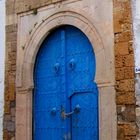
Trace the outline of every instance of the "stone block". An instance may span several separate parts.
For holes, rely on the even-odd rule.
[[[8,33],[6,36],[6,41],[9,42],[16,41],[17,39],[17,33],[15,32],[11,32],[13,33]]]
[[[117,33],[122,33],[123,32],[124,24],[126,23],[125,20],[124,16],[123,15],[124,11],[122,10],[117,10],[119,11],[115,11],[113,14],[114,26],[114,31],[115,35]],[[128,30],[130,30],[129,27]],[[126,31],[125,29],[124,31]]]
[[[118,131],[117,136],[117,140],[124,140],[125,138],[125,136],[124,133],[125,135],[124,130],[123,126],[119,125],[118,125],[117,129]]]
[[[6,127],[9,132],[14,132],[15,130],[15,123],[11,121],[9,122],[7,122],[7,126]]]
[[[6,101],[5,104],[4,108],[4,112],[5,114],[10,113],[10,101]]]
[[[116,12],[123,10],[122,9],[122,2],[118,0],[113,0],[113,7],[114,5],[113,11]]]
[[[9,100],[12,101],[15,99],[15,87],[14,83],[10,83],[9,88]]]
[[[136,134],[136,125],[133,123],[127,123],[119,125],[118,126],[118,131],[117,140],[125,140],[127,138],[128,139],[129,138],[133,138],[131,137],[135,138]]]
[[[124,106],[120,105],[118,106],[117,107],[118,121],[119,124],[121,124],[125,122],[129,123],[130,122],[135,122],[136,120],[135,110],[135,106],[133,105],[126,105]]]
[[[7,25],[5,31],[6,29],[6,33],[18,32],[17,31],[17,24],[10,24],[12,25]]]
[[[134,79],[127,79],[125,80],[121,80],[116,82],[116,91],[119,92],[134,92],[135,90],[135,88]]]
[[[116,34],[115,35],[115,42],[130,42],[128,41],[132,40],[133,36],[132,38],[132,32],[127,30],[127,31]]]
[[[124,70],[124,79],[133,79],[135,77],[134,72],[134,67],[125,67]]]
[[[132,54],[127,55],[123,56],[123,60],[124,66],[129,67],[134,67],[134,55]]]
[[[10,138],[7,130],[4,130],[3,133],[3,139],[5,140],[9,140]]]
[[[123,23],[121,27],[122,27],[122,31],[124,31],[124,32],[128,30],[128,32],[131,28],[132,30],[132,24],[131,24],[127,22]]]
[[[11,115],[7,114],[5,115],[4,116],[4,121],[10,121],[11,119]]]
[[[134,67],[123,67],[121,68],[116,68],[115,70],[116,76],[115,74],[116,80],[130,79],[133,79],[134,77]]]
[[[124,124],[124,128],[125,136],[135,136],[136,134],[136,125],[133,123],[126,123],[128,124]]]
[[[11,112],[10,112],[12,117],[15,116],[15,108],[11,108]]]
[[[125,77],[125,68],[123,67],[121,68],[116,68],[115,71],[115,76],[116,80],[123,80]]]
[[[115,67],[118,68],[123,67],[123,57],[119,55],[120,56],[116,56],[115,59]]]
[[[119,20],[115,20],[114,23],[114,32],[117,33],[118,33],[122,31],[122,24]]]
[[[16,54],[17,46],[17,42],[16,41],[14,42],[15,41],[11,42],[11,52],[15,52]]]
[[[128,55],[129,53],[129,51],[128,46],[129,48],[128,42],[118,42],[120,43],[116,43],[115,46],[115,55]]]
[[[119,92],[118,94],[117,92],[116,99],[117,104],[124,105],[135,104],[135,96],[134,92]]]

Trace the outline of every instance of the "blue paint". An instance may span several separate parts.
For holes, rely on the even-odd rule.
[[[98,116],[98,90],[96,84],[92,81],[95,77],[96,64],[95,63],[95,56],[91,45],[89,41],[85,35],[78,29],[72,26],[63,26],[54,30],[45,40],[42,44],[40,49],[37,55],[34,74],[34,79],[35,87],[34,92],[33,115],[34,116],[33,123],[34,128],[33,133],[34,140],[72,140],[99,140],[98,136],[99,134],[98,130],[99,125]],[[76,106],[79,110],[76,114]]]

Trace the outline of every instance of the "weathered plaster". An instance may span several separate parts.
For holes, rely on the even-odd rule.
[[[138,0],[133,0],[133,23],[134,37],[134,42],[135,56],[135,61],[136,73],[140,73],[140,70],[138,72],[138,69],[140,69],[140,56],[139,53],[140,55],[140,7],[139,9],[140,5],[140,1]]]
[[[66,24],[75,26],[81,30],[86,34],[90,41],[92,45],[95,52],[96,57],[97,69],[96,77],[95,81],[97,82],[99,89],[99,99],[100,133],[100,140],[116,140],[116,111],[115,98],[114,81],[115,77],[114,72],[114,52],[113,48],[114,46],[113,25],[113,21],[112,17],[113,12],[112,7],[113,6],[112,1],[104,0],[105,1],[99,0],[82,0],[84,1],[78,0],[74,3],[69,1],[65,1],[60,4],[52,4],[48,6],[44,7],[38,9],[36,16],[32,12],[34,11],[23,13],[18,15],[18,41],[17,56],[16,91],[16,131],[16,139],[25,140],[31,140],[32,136],[32,90],[34,86],[33,79],[33,72],[36,54],[42,42],[52,29],[62,25],[66,25]]]
[[[138,0],[132,0],[133,17],[133,23],[134,39],[134,46],[135,62],[135,69],[136,81],[135,85],[136,99],[136,106],[137,104],[136,112],[137,124],[139,131],[139,135],[138,133],[137,139],[140,140],[140,1]]]
[[[3,117],[4,101],[4,76],[5,64],[4,66],[5,60],[5,29],[4,31],[5,27],[5,0],[1,0],[3,1],[0,1],[0,20],[1,18],[0,25],[0,140],[2,140],[3,134]]]

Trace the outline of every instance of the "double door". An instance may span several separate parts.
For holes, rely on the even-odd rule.
[[[36,140],[98,140],[98,90],[96,84],[94,81],[96,67],[94,51],[89,41],[85,35],[78,29],[72,26],[63,26],[51,32],[49,36],[43,42],[37,55],[34,73],[34,83],[35,85],[33,101],[33,139]]]

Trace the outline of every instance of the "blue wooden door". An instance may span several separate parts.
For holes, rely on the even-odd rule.
[[[34,81],[35,85],[33,103],[33,134],[34,140],[94,140],[98,140],[98,92],[96,84],[94,82],[96,66],[95,61],[95,57],[94,52],[90,43],[86,36],[78,29],[72,26],[62,26],[51,33],[43,43],[38,53],[36,60],[34,75]]]

